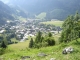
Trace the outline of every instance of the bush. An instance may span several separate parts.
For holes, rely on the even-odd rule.
[[[53,37],[49,37],[45,39],[45,42],[49,43],[48,44],[48,46],[52,46],[55,45],[55,41]]]
[[[42,47],[42,44],[40,43],[34,43],[34,48],[38,48],[38,49]]]
[[[5,49],[4,48],[0,48],[0,55],[3,55],[5,53]]]
[[[48,43],[46,42],[42,42],[42,47],[47,47],[48,45]]]
[[[60,48],[62,47],[63,48],[67,47],[68,45],[65,43],[61,43]]]
[[[59,38],[59,43],[62,43],[63,41],[62,37]]]

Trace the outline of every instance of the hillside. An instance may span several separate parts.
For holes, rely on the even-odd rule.
[[[27,18],[27,17],[26,13],[19,8],[17,7],[18,8],[11,7],[6,4],[4,4],[1,0],[0,2],[0,25],[1,25],[5,24],[7,20],[11,20],[12,21],[16,19],[20,19],[17,17]]]
[[[13,18],[11,14],[12,14],[12,9],[7,5],[0,1],[0,24],[4,24],[6,21],[4,20],[14,20],[14,16]]]
[[[77,11],[80,11],[79,5],[80,7],[80,1],[78,0],[65,0],[67,1],[61,0],[46,0],[48,1],[44,0],[32,0],[34,1],[25,0],[21,1],[23,0],[18,0],[18,3],[17,0],[6,0],[8,1],[7,4],[9,5],[13,5],[17,6],[28,13],[28,17],[35,17],[35,15],[38,15],[42,13],[43,12],[47,13],[46,14],[46,17],[44,18],[49,19],[55,19],[64,20],[68,15],[73,14]],[[4,1],[5,0],[3,0],[3,1]]]
[[[26,46],[25,47],[24,46],[23,47],[21,46],[21,48],[19,49],[20,45],[17,44],[14,45],[15,47],[13,47],[13,45],[10,46],[8,46],[8,49],[6,49],[5,54],[4,54],[0,56],[0,59],[3,59],[3,60],[9,60],[9,59],[12,60],[13,59],[13,60],[16,60],[17,59],[17,60],[20,60],[20,59],[25,59],[25,58],[22,58],[22,56],[27,56],[27,58],[26,58],[27,60],[34,60],[35,59],[35,60],[50,60],[51,58],[55,58],[56,60],[80,60],[79,54],[80,55],[80,48],[79,47],[80,46],[79,44],[80,44],[80,39],[78,39],[79,43],[76,42],[76,41],[72,41],[73,42],[67,43],[65,44],[65,43],[62,43],[63,44],[55,45],[55,46],[51,46],[51,47],[44,47],[39,49],[29,49],[29,48],[27,48]],[[74,51],[71,53],[70,54],[62,54],[62,52],[65,47],[69,47],[69,46],[72,46],[74,48]],[[47,56],[42,56],[40,57],[38,56],[39,53],[44,53],[47,54]],[[20,44],[25,44],[25,42],[22,43]],[[30,58],[28,58],[29,56]],[[27,42],[26,42],[27,43]],[[12,47],[13,47],[13,48]],[[15,47],[16,47],[16,48]],[[18,47],[18,48],[17,48]]]

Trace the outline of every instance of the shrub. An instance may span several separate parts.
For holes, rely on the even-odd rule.
[[[5,53],[5,49],[4,48],[0,48],[0,55],[3,55]]]
[[[34,43],[34,48],[38,48],[38,49],[42,47],[42,43]]]
[[[55,41],[53,37],[49,37],[45,39],[45,42],[49,43],[48,44],[48,46],[52,46],[55,45]]]
[[[52,33],[50,31],[48,34],[48,37],[52,37]]]
[[[48,45],[48,43],[46,42],[42,42],[42,47],[47,47]]]
[[[64,47],[69,46],[65,43],[61,43],[60,48],[63,47],[61,48],[66,48]]]

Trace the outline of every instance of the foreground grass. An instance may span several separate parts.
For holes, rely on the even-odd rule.
[[[49,21],[45,22],[41,22],[41,23],[46,24],[55,25],[56,26],[60,26],[61,27],[63,23],[63,21]]]
[[[20,42],[16,44],[9,45],[8,47],[12,49],[17,49],[15,50],[19,49],[17,50],[22,49],[26,49],[29,45],[29,41],[31,40],[27,40],[24,42]]]
[[[80,60],[80,47],[79,49],[80,45],[80,39],[78,40],[79,42],[78,44],[76,41],[69,42],[71,43],[65,43],[67,44],[63,43],[55,46],[45,47],[38,49],[31,49],[27,48],[23,49],[22,47],[22,49],[18,49],[18,47],[14,48],[16,47],[13,47],[12,45],[10,46],[9,45],[5,52],[5,54],[1,55],[0,58],[3,58],[3,60],[20,60],[21,58],[21,56],[28,56],[32,57],[26,60],[34,60],[32,59],[39,60],[50,60],[50,58],[55,58],[57,60]],[[74,48],[74,52],[70,54],[63,55],[62,52],[62,50],[66,47],[68,46],[72,46]],[[48,55],[44,57],[39,57],[37,56],[38,54],[39,53],[42,52]],[[12,46],[12,49],[11,47],[11,46]],[[25,41],[25,43],[26,43],[26,42]]]

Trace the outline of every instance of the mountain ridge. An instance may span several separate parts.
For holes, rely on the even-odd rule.
[[[64,20],[68,15],[75,14],[76,11],[79,11],[80,13],[80,7],[79,9],[80,3],[80,1],[78,0],[65,0],[67,1],[61,0],[46,0],[48,1],[44,0],[31,0],[33,1],[27,0],[22,0],[24,1],[18,0],[19,1],[15,0],[5,0],[9,2],[7,3],[5,3],[11,6],[12,5],[14,5],[16,9],[16,5],[17,6],[26,12],[28,13],[26,13],[27,17],[31,18],[34,17],[35,19],[35,15],[38,15],[42,13],[43,12],[47,13],[46,14],[46,17],[45,18],[49,20],[51,19],[55,19]],[[2,1],[3,1],[4,0],[2,0]]]
[[[26,18],[27,17],[26,13],[19,8],[17,7],[18,8],[11,7],[1,1],[0,2],[0,25],[2,25],[6,23],[7,21],[8,20],[13,21],[19,18],[16,17],[21,17],[19,16]]]

